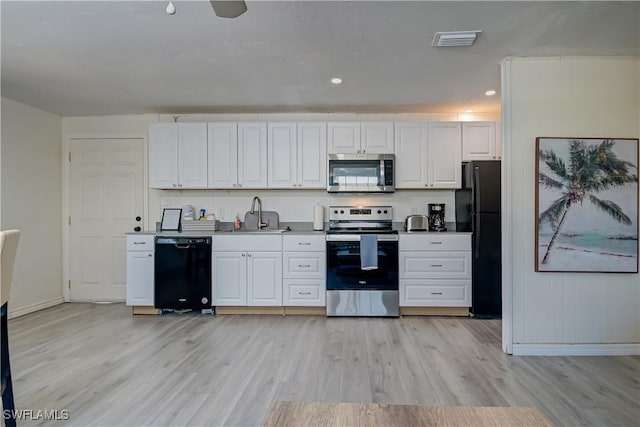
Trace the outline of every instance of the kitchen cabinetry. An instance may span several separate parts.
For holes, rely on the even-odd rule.
[[[130,306],[154,306],[154,235],[148,235],[137,234],[133,235],[127,235],[126,240],[127,249],[126,266],[126,304]]]
[[[283,237],[283,269],[284,273],[283,288],[283,306],[325,306],[326,292],[326,247],[324,235],[288,235]]]
[[[268,188],[326,188],[326,123],[268,123]]]
[[[394,126],[391,122],[331,122],[327,124],[328,134],[328,153],[333,154],[349,153],[390,154],[394,152],[394,140],[393,136]]]
[[[208,182],[208,187],[224,189],[235,188],[265,188],[267,184],[267,123],[208,123],[208,136],[209,156],[208,163],[211,177]]]
[[[443,307],[471,307],[471,234],[457,233],[455,234],[401,234],[399,241],[399,250],[400,306]]]
[[[220,236],[214,235],[213,240],[212,265],[213,273],[212,294],[214,306],[282,306],[282,236],[263,236],[257,235],[227,236]]]
[[[462,126],[463,156],[463,161],[484,160],[495,160],[501,158],[501,131],[500,122],[463,122]]]
[[[453,189],[461,187],[461,126],[459,122],[400,122],[395,124],[396,185],[396,189],[424,188],[435,189]]]
[[[206,188],[208,179],[207,174],[207,127],[205,123],[157,123],[149,125],[149,182],[151,188],[170,189]]]

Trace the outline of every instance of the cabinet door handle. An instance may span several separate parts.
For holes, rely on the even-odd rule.
[[[300,291],[297,293],[300,295],[311,295],[311,292],[309,291],[304,292]]]
[[[430,244],[437,245],[439,245],[443,243],[440,241],[432,241],[434,242],[430,242]]]
[[[442,265],[440,264],[432,264],[429,266],[434,267],[442,267]]]
[[[312,243],[308,242],[298,242],[298,245],[308,246]]]
[[[145,242],[140,242],[134,241],[133,243],[134,245],[145,244]]]
[[[252,257],[252,254],[250,253],[246,256],[251,257]]]
[[[431,295],[442,295],[442,292],[431,292]]]
[[[148,257],[152,257],[154,255],[150,253],[149,255],[148,253]]]
[[[173,184],[173,187],[176,188],[177,186],[177,184]]]
[[[182,187],[183,185],[182,184],[178,184],[178,187]]]
[[[309,268],[312,266],[310,265],[300,265],[299,263],[298,267],[303,268]]]
[[[242,257],[245,257],[247,255],[244,253],[243,252]]]

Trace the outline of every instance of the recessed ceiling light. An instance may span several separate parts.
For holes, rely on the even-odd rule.
[[[494,90],[487,90],[485,93],[486,96],[492,96],[496,94],[496,91]]]
[[[467,113],[473,113],[473,109],[465,109],[464,112]]]
[[[341,84],[343,80],[340,78],[336,77],[331,79],[331,83],[335,85]]]

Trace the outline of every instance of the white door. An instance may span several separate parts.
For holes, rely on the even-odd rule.
[[[327,171],[327,148],[326,123],[311,123],[298,123],[297,175],[298,177],[298,187],[307,188],[327,188],[327,183],[326,175]]]
[[[242,306],[247,305],[247,257],[245,252],[213,252],[212,257],[212,269],[213,273],[212,294],[213,306]]]
[[[395,188],[424,188],[427,186],[428,154],[428,139],[427,124],[418,122],[408,122],[406,123],[396,123],[395,132],[395,153],[396,157],[395,168]]]
[[[428,124],[428,133],[429,147],[428,151],[429,163],[428,169],[430,177],[429,184],[430,188],[453,189],[461,187],[461,153],[462,149],[461,144],[461,127],[459,122],[433,122]]]
[[[208,183],[207,174],[207,123],[178,123],[178,157],[179,161],[178,174],[178,184],[179,188],[206,188]]]
[[[282,252],[249,252],[247,266],[248,275],[247,279],[248,301],[249,306],[282,306]]]
[[[235,188],[237,185],[237,166],[238,160],[237,127],[237,123],[209,123],[207,136],[208,140],[208,188]]]
[[[267,188],[267,128],[266,123],[238,123],[238,186],[248,188]]]
[[[166,189],[169,188],[177,188],[178,184],[178,132],[176,123],[154,123],[149,126],[148,142],[149,148],[149,187],[154,188]]]
[[[495,155],[495,122],[464,122],[462,125],[463,157],[463,161],[482,160],[493,160]]]
[[[363,153],[378,154],[394,154],[394,124],[391,122],[363,122],[361,125],[361,148]]]
[[[70,254],[69,265],[71,282],[69,295],[71,301],[91,301],[102,300],[125,301],[126,257],[126,232],[132,232],[136,226],[144,230],[143,215],[143,139],[78,139],[71,142],[70,185],[69,199],[70,207],[70,236],[69,240]]]
[[[328,146],[328,152],[332,154],[349,153],[360,153],[360,122],[331,122],[327,124]]]
[[[297,169],[297,127],[296,123],[268,123],[268,184],[269,188],[292,188],[298,186]]]

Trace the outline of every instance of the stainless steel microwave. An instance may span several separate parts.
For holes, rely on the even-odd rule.
[[[395,155],[391,154],[329,154],[327,163],[328,167],[328,178],[327,191],[332,193],[343,192],[370,193],[389,193],[395,191],[394,178],[395,171],[394,167]]]

